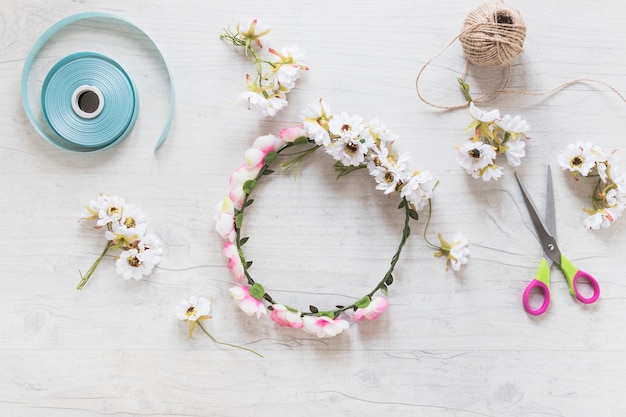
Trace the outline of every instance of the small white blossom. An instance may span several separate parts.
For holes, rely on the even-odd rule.
[[[563,169],[567,169],[572,172],[578,172],[583,176],[587,176],[592,168],[593,169],[597,160],[597,155],[593,151],[593,144],[590,142],[579,141],[574,144],[569,144],[565,153],[559,156],[559,164]]]
[[[334,320],[326,316],[304,316],[303,318],[304,330],[309,333],[315,334],[320,338],[336,336],[344,330],[349,329],[349,322],[340,318],[334,319]]]
[[[500,119],[496,119],[495,122],[496,125],[506,132],[513,133],[523,133],[527,132],[530,128],[529,124],[523,119],[519,115],[512,117],[509,115],[505,115]]]
[[[211,302],[207,298],[200,296],[192,296],[187,299],[182,299],[176,307],[175,310],[175,317],[179,320],[193,322],[208,318],[211,310]]]
[[[452,243],[448,257],[450,265],[454,271],[459,271],[462,265],[467,264],[469,260],[468,258],[470,252],[468,246],[468,242],[461,232],[459,232]]]
[[[431,172],[427,170],[414,174],[408,182],[402,187],[401,196],[414,206],[417,212],[427,206],[429,201],[432,197],[434,189],[434,178]]]
[[[372,137],[376,143],[380,148],[386,147],[390,145],[398,139],[398,136],[394,134],[388,129],[385,126],[381,121],[376,118],[369,122],[369,127],[370,133]]]
[[[321,98],[319,101],[308,106],[302,115],[303,121],[303,127],[305,134],[315,142],[318,146],[326,146],[330,145],[331,141],[330,135],[328,130],[329,122],[332,117],[332,114],[330,109]]]
[[[490,123],[500,118],[500,114],[499,110],[495,109],[490,111],[485,111],[475,106],[474,101],[470,102],[469,110],[472,117],[476,120],[480,122],[486,123]]]
[[[464,145],[457,147],[457,162],[465,169],[468,174],[477,175],[475,178],[478,178],[478,174],[481,170],[491,164],[496,159],[496,151],[492,146],[482,142],[467,141]]]
[[[503,174],[502,167],[495,165],[491,164],[477,172],[472,173],[474,178],[480,178],[486,182],[492,179],[498,180]]]
[[[389,149],[385,146],[374,146],[372,150],[367,166],[368,170],[371,175],[375,177],[381,173],[392,169],[391,165],[389,162]]]
[[[516,167],[521,164],[521,160],[525,155],[525,141],[517,139],[519,140],[511,140],[506,143],[508,148],[505,152],[505,156],[507,161],[510,166]]]

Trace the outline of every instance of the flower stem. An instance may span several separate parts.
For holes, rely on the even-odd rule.
[[[213,342],[217,344],[245,350],[254,354],[262,358],[265,358],[261,354],[251,349],[244,347],[216,340],[206,329],[199,320],[198,322],[197,320],[197,324],[202,330]]]
[[[295,158],[280,164],[281,168],[288,170],[294,167],[298,167],[301,161],[302,161],[308,157],[321,147],[319,144],[305,150],[291,154],[281,154],[284,155],[288,155],[290,156],[295,155]]]
[[[425,225],[424,230],[423,236],[425,241],[428,245],[434,249],[441,250],[445,250],[441,246],[434,244],[428,240],[427,235],[427,231],[430,224],[431,219],[432,215],[432,202],[433,201],[429,200],[429,206],[428,217]]]
[[[468,103],[471,103],[473,100],[469,92],[470,87],[469,86],[462,78],[456,78],[459,83],[462,91]]]
[[[113,247],[112,241],[108,241],[104,249],[100,255],[92,265],[84,276],[79,270],[80,276],[81,274],[81,279],[80,283],[75,287],[79,290],[83,290],[82,289],[93,274],[108,251]]]

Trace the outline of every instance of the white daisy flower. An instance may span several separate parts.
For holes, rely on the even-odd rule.
[[[117,221],[111,223],[111,230],[107,230],[104,237],[108,240],[113,241],[125,240],[130,243],[142,238],[146,231],[147,225],[145,221],[145,216],[141,210],[132,205],[126,205],[123,210],[122,217]]]
[[[415,207],[415,210],[419,211],[427,205],[429,200],[433,196],[434,184],[434,178],[431,172],[427,170],[414,174],[411,178],[402,188],[400,196],[404,198]]]
[[[182,299],[176,307],[175,310],[175,316],[178,320],[187,321],[195,321],[200,320],[209,316],[211,309],[211,302],[205,297],[192,296],[187,299]]]
[[[142,261],[155,265],[159,263],[163,252],[163,248],[161,246],[161,241],[153,234],[148,234],[138,243],[139,255]]]
[[[152,236],[145,241],[140,242],[138,246],[126,250],[121,253],[115,264],[117,273],[127,280],[131,278],[139,280],[144,276],[150,275],[156,264],[160,262],[162,250],[159,240]]]
[[[448,256],[448,259],[453,270],[458,272],[460,270],[461,266],[467,264],[469,260],[468,258],[470,252],[468,246],[468,241],[460,231],[455,237],[454,241],[452,242]]]
[[[302,116],[303,122],[303,128],[306,134],[306,136],[313,140],[318,145],[328,146],[331,142],[331,139],[328,130],[329,122],[333,116],[330,109],[322,99],[308,106]]]
[[[281,48],[278,52],[270,47],[269,52],[280,58],[279,61],[275,62],[271,72],[265,77],[275,90],[280,88],[282,89],[291,90],[295,85],[295,81],[301,76],[301,70],[307,70],[308,68],[303,65],[305,56],[304,52],[295,46],[287,48]]]
[[[249,91],[245,91],[240,93],[237,99],[237,104],[248,109],[253,111],[258,114],[265,114],[267,111],[268,101],[261,92]]]
[[[500,114],[499,110],[495,109],[490,111],[485,111],[475,106],[474,102],[470,102],[469,110],[472,117],[476,120],[480,122],[486,123],[490,123],[500,118]]]
[[[377,176],[380,172],[390,170],[391,166],[389,162],[389,150],[386,146],[382,145],[372,147],[371,152],[367,166],[369,173],[373,176]]]
[[[385,194],[389,194],[397,190],[398,186],[410,180],[409,175],[405,171],[395,170],[392,166],[391,168],[380,172],[374,177],[377,183],[376,190],[383,190]]]
[[[139,281],[144,275],[144,271],[145,265],[139,257],[139,251],[135,248],[130,248],[130,249],[123,251],[115,263],[117,274],[127,280],[132,278]]]
[[[491,164],[486,167],[471,174],[475,178],[480,178],[486,182],[492,179],[498,180],[503,174],[502,167],[492,164]]]
[[[394,134],[388,129],[385,126],[381,121],[376,118],[369,122],[369,130],[372,137],[377,145],[382,148],[387,146],[391,144],[398,139],[398,136]]]
[[[457,147],[457,162],[465,169],[467,173],[473,175],[489,165],[496,159],[496,152],[493,146],[480,142],[467,141],[464,145]]]
[[[567,169],[572,172],[577,172],[586,177],[589,174],[590,170],[594,168],[597,160],[597,154],[593,152],[593,144],[590,142],[579,141],[574,144],[569,144],[565,153],[559,155],[559,164],[564,170]]]
[[[523,119],[518,115],[512,117],[508,114],[499,119],[495,119],[495,124],[503,130],[510,133],[525,133],[530,129],[530,125]]]
[[[104,226],[110,223],[118,221],[121,217],[126,205],[126,203],[124,199],[114,196],[104,196],[103,198],[99,198],[97,202],[98,214],[97,226]]]
[[[509,165],[515,167],[521,165],[521,158],[525,156],[525,141],[517,139],[519,140],[511,140],[506,143],[508,148],[504,154]]]
[[[187,299],[182,299],[176,307],[175,310],[175,316],[178,320],[187,321],[196,321],[211,317],[209,316],[211,309],[211,302],[207,298],[200,296],[192,296]]]
[[[367,129],[367,126],[359,115],[351,115],[343,111],[342,113],[333,115],[328,124],[329,130],[330,133],[339,137],[345,141],[355,139],[361,136],[362,132]]]
[[[267,100],[267,106],[264,113],[260,113],[264,116],[268,116],[273,117],[277,114],[277,112],[284,108],[288,105],[285,94],[281,91],[275,90],[271,96]]]

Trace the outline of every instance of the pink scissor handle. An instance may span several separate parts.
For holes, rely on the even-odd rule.
[[[596,302],[600,295],[600,287],[598,281],[594,277],[587,273],[579,269],[573,278],[572,283],[575,293],[576,298],[581,302],[585,304],[590,304]],[[584,297],[578,290],[578,281],[581,277],[590,283],[593,289],[593,294],[588,298]]]
[[[534,315],[540,315],[544,313],[547,309],[550,303],[550,291],[547,285],[541,281],[536,279],[533,279],[526,288],[523,294],[523,305],[525,309],[529,314]],[[537,309],[533,309],[530,304],[529,300],[532,290],[538,287],[541,291],[544,298],[541,306]]]

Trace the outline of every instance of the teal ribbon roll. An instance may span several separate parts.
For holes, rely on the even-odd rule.
[[[79,152],[90,152],[110,148],[124,139],[131,131],[137,118],[139,107],[139,99],[136,88],[131,78],[120,64],[107,56],[93,52],[81,52],[72,54],[62,59],[51,68],[45,78],[41,91],[41,108],[46,126],[39,123],[30,105],[28,95],[28,80],[32,65],[39,51],[53,35],[61,29],[77,21],[91,18],[110,19],[127,24],[142,33],[159,53],[168,74],[170,89],[170,100],[169,113],[164,127],[154,149],[156,151],[166,138],[172,124],[174,112],[174,89],[170,73],[165,59],[148,35],[130,22],[110,14],[91,12],[71,16],[62,20],[51,27],[37,40],[25,62],[22,74],[21,85],[22,102],[28,119],[39,134],[54,145],[67,150]]]
[[[134,84],[123,68],[106,56],[95,53],[77,53],[64,58],[52,67],[44,81],[41,94],[42,111],[47,123],[58,136],[58,142],[64,149],[89,150],[104,149],[113,145],[125,138],[134,125],[138,113],[139,103]],[[90,100],[88,94],[92,94]]]

